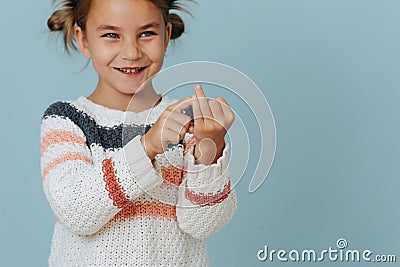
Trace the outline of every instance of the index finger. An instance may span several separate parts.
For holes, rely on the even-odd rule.
[[[186,96],[186,97],[180,100],[173,104],[169,105],[167,109],[171,111],[176,109],[180,109],[178,110],[181,111],[187,108],[192,105],[192,97],[190,96]]]

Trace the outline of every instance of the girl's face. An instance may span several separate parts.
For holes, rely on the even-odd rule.
[[[121,93],[128,94],[134,94],[141,84],[158,72],[162,67],[165,53],[170,39],[172,26],[169,22],[166,26],[160,9],[155,6],[150,2],[145,0],[95,0],[92,8],[88,16],[85,34],[78,25],[75,31],[75,36],[78,42],[79,48],[84,56],[91,59],[94,67],[99,76],[99,82],[97,88],[101,90],[116,90]]]

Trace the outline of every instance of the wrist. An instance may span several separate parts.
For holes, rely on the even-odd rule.
[[[204,139],[203,141],[197,142],[194,148],[194,152],[195,164],[201,164],[208,165],[216,163],[217,161],[221,156],[225,147],[225,140],[220,141],[216,142],[210,139]]]
[[[141,142],[144,149],[146,153],[150,160],[153,160],[155,157],[157,153],[152,149],[150,144],[148,143],[146,138],[145,135],[141,137]]]

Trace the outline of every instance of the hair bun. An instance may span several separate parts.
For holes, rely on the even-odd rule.
[[[54,12],[48,20],[47,23],[48,28],[52,31],[58,31],[63,32],[64,40],[64,46],[67,52],[69,52],[68,46],[72,47],[74,50],[76,47],[73,41],[73,35],[74,21],[73,10],[70,8],[66,8],[64,9],[58,10]]]
[[[48,28],[52,31],[61,31],[63,30],[66,23],[66,22],[70,16],[71,10],[67,9],[61,9],[63,10],[58,10],[54,12],[50,18],[48,19],[47,24]]]
[[[169,21],[172,25],[172,27],[171,40],[179,38],[184,32],[185,28],[185,27],[184,23],[182,19],[179,15],[173,13],[169,13],[171,14],[168,14],[168,23]]]

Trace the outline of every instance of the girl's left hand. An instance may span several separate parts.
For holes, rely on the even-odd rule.
[[[194,118],[194,128],[193,135],[196,139],[195,154],[194,154],[197,164],[202,164],[207,165],[215,163],[222,154],[222,152],[225,146],[225,135],[232,124],[234,120],[234,114],[227,102],[224,98],[218,97],[215,99],[207,99],[201,86],[196,84],[195,89],[196,93],[193,97],[192,105]]]

